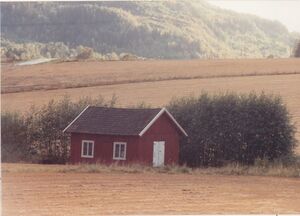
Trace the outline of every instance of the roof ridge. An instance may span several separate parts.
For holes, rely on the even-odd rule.
[[[187,136],[186,132],[185,132],[171,114],[164,108],[124,108],[93,106],[87,106],[62,132],[85,133],[109,135],[137,135],[142,136],[160,116],[164,113],[166,113],[182,132],[184,134]]]
[[[115,109],[130,110],[160,110],[164,108],[162,107],[161,109],[160,107],[154,108],[132,108],[128,107],[130,108],[122,107],[111,107],[103,106],[89,105],[89,108],[102,108],[111,109]]]

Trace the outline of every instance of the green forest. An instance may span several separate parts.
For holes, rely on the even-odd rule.
[[[79,46],[72,48],[61,42],[51,42],[47,43],[31,42],[23,42],[18,43],[10,41],[2,37],[1,44],[1,59],[5,61],[22,61],[34,59],[39,58],[48,58],[70,60],[83,60],[87,59],[104,60],[131,60],[144,59],[129,53],[122,53],[118,54],[114,52],[109,53],[101,54],[93,50],[92,48],[79,45]]]
[[[271,21],[251,15],[241,14],[213,6],[204,1],[147,1],[143,2],[78,2],[74,3],[68,2],[1,3],[1,56],[18,60],[33,58],[39,56],[57,58],[77,56],[87,47],[91,48],[94,56],[101,56],[109,54],[118,56],[122,53],[128,53],[145,58],[166,59],[185,59],[200,58],[204,59],[223,58],[253,58],[280,57],[289,57],[292,53],[292,49],[299,34],[289,32],[286,27],[276,21]]]

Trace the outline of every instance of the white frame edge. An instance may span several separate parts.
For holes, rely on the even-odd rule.
[[[94,140],[82,140],[81,145],[81,158],[94,158],[94,148],[95,144],[94,146]],[[92,155],[91,156],[87,155],[83,155],[83,146],[84,142],[88,143],[92,143]],[[88,152],[88,149],[87,150]]]
[[[188,134],[186,132],[180,125],[176,120],[166,108],[163,108],[168,115],[173,121],[177,126],[183,133],[184,135],[188,137]]]
[[[150,122],[139,134],[139,136],[142,136],[153,124],[163,113],[164,112],[164,108],[162,108],[159,112]]]
[[[77,120],[82,114],[85,110],[86,111],[87,108],[91,106],[89,104],[85,109],[81,111],[79,115],[70,123],[69,124],[63,131],[63,133]]]
[[[127,157],[126,153],[127,155],[127,142],[121,142],[115,141],[117,142],[113,142],[113,160],[126,160]],[[116,144],[124,144],[125,146],[125,151],[124,149],[125,152],[124,153],[125,157],[124,158],[116,157],[115,156],[115,148]]]
[[[139,134],[139,136],[142,136],[154,123],[165,111],[167,114],[176,125],[181,131],[185,136],[189,136],[188,135],[185,131],[179,124],[171,114],[166,108],[162,108],[160,111],[150,122]]]

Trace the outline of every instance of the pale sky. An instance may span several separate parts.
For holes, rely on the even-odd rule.
[[[236,11],[241,13],[245,13],[252,14],[265,18],[279,21],[287,27],[289,31],[296,31],[300,33],[300,0],[206,0],[210,3],[220,7]]]

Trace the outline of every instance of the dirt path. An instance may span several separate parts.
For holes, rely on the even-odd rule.
[[[11,173],[3,173],[3,212],[5,216],[16,215],[29,215],[33,216],[52,215],[86,215],[113,214],[152,214],[161,213],[165,214],[194,213],[300,213],[300,179],[292,178],[259,177],[237,176],[205,175],[173,174],[160,174],[148,173],[136,174],[114,173],[89,174],[85,173]]]

